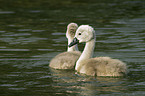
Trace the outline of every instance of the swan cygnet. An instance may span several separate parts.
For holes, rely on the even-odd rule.
[[[127,67],[125,63],[117,59],[113,59],[109,57],[98,57],[92,58],[95,45],[95,32],[93,28],[91,26],[87,25],[81,25],[77,30],[73,42],[70,43],[69,46],[70,47],[78,43],[80,43],[85,42],[86,44],[84,49],[80,57],[76,63],[75,69],[77,72],[92,76],[123,76],[127,74]]]
[[[70,48],[68,46],[67,52],[64,52],[57,55],[51,60],[49,65],[51,68],[58,69],[73,69],[75,66],[76,61],[77,61],[81,54],[80,50],[79,52],[78,49],[77,45],[75,46],[74,46]],[[75,35],[76,29],[77,31],[78,25],[75,23],[70,23],[67,27],[66,36],[68,40],[68,45],[71,41],[72,42],[73,39]]]

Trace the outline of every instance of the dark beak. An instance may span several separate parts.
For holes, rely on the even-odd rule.
[[[73,39],[73,41],[67,46],[72,47],[74,45],[75,45],[80,42],[79,41],[76,37]]]

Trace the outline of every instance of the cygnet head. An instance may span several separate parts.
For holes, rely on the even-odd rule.
[[[68,24],[67,28],[66,37],[69,38],[74,38],[76,30],[77,30],[78,26],[76,23],[72,23]]]
[[[81,25],[77,30],[75,36],[76,37],[72,40],[74,41],[70,43],[69,46],[70,47],[78,43],[87,42],[93,39],[95,39],[95,32],[93,28],[91,26],[87,25]]]

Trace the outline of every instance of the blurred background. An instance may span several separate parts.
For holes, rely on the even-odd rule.
[[[0,0],[0,88],[0,92],[1,96],[43,96],[64,95],[93,96],[98,95],[109,96],[107,95],[116,96],[126,96],[130,95],[134,96],[138,95],[143,96],[145,95],[145,83],[144,79],[145,69],[145,1],[143,0],[90,0],[23,0]],[[95,28],[96,34],[96,43],[95,52],[94,56],[108,56],[119,59],[127,63],[129,71],[131,75],[124,78],[93,77],[83,76],[77,73],[73,70],[55,70],[48,67],[50,60],[56,55],[67,50],[67,40],[65,36],[66,29],[67,25],[72,22],[74,22],[79,25],[86,24],[90,25]],[[79,48],[81,52],[83,50],[84,44],[80,44]]]

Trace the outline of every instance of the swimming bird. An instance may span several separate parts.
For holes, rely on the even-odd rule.
[[[76,63],[75,69],[77,72],[92,76],[123,76],[127,74],[127,67],[125,63],[117,59],[113,59],[110,57],[98,57],[92,58],[94,52],[95,42],[96,37],[95,36],[95,32],[93,28],[91,26],[87,25],[81,25],[77,30],[73,42],[70,43],[69,46],[70,47],[76,44],[84,42],[86,43],[85,46],[85,47],[80,57]]]
[[[57,55],[51,60],[49,65],[51,68],[58,69],[74,69],[75,65],[76,62],[81,54],[80,50],[79,52],[78,49],[77,45],[75,46],[74,46],[70,48],[68,46],[67,51],[68,52],[64,52]],[[72,42],[73,39],[75,35],[76,29],[77,31],[78,25],[75,23],[70,23],[67,27],[66,36],[68,40],[68,45],[71,41]]]

